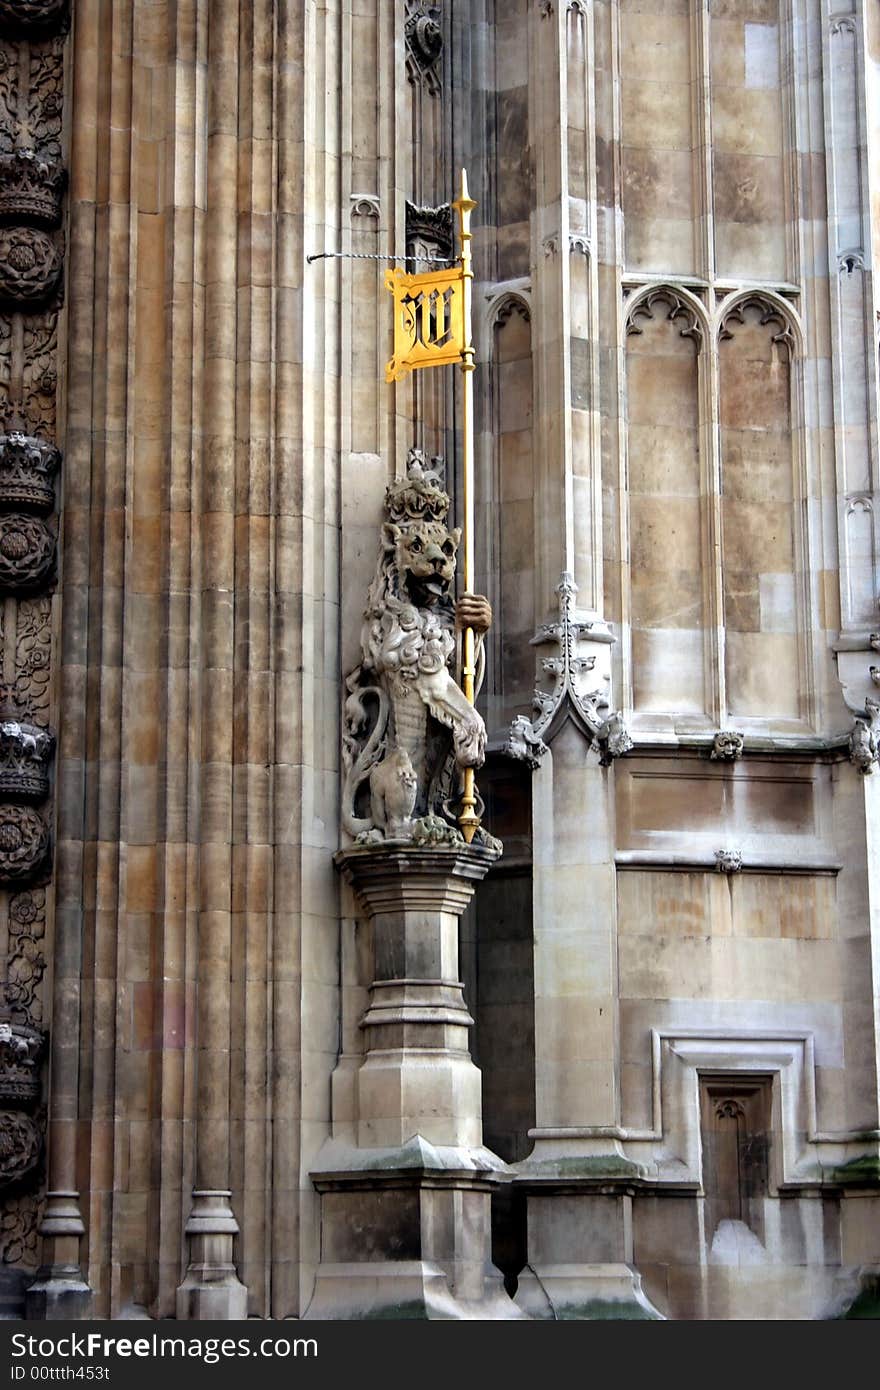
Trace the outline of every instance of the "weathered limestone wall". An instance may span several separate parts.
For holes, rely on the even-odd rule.
[[[338,877],[341,675],[355,667],[385,488],[414,444],[449,458],[448,487],[460,502],[454,373],[424,372],[388,388],[389,318],[381,258],[443,243],[432,209],[449,197],[463,163],[475,197],[479,585],[495,606],[483,696],[493,762],[484,786],[510,853],[490,871],[462,933],[467,1002],[476,1015],[486,1141],[518,1166],[497,1230],[506,1273],[523,1269],[522,1306],[588,1317],[621,1300],[645,1315],[736,1317],[761,1305],[805,1317],[829,1311],[880,1254],[873,1236],[880,1126],[877,616],[876,15],[859,0],[844,13],[821,0],[503,0],[262,0],[74,0],[70,35],[59,39],[48,142],[69,168],[65,303],[41,304],[45,342],[19,308],[0,318],[0,395],[38,404],[4,424],[64,445],[59,585],[3,594],[3,685],[27,665],[39,687],[34,723],[58,728],[54,869],[0,909],[7,978],[53,1031],[47,1167],[14,1202],[27,1239],[2,1257],[21,1272],[44,1262],[49,1289],[82,1274],[98,1316],[205,1316],[197,1265],[210,1247],[225,1311],[280,1317],[308,1312],[319,1255],[319,1197],[309,1175],[326,1141],[355,1144],[373,942],[361,907]],[[762,1192],[717,1240],[709,1167],[711,1082],[773,1139]],[[3,104],[40,45],[0,26]],[[65,1208],[37,1251],[36,1220],[43,1185]],[[502,761],[514,715],[526,761],[508,776]],[[730,1261],[746,1252],[762,1265],[750,1291]]]

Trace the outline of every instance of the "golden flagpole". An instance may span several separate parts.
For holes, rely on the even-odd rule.
[[[476,205],[468,193],[466,171],[462,168],[459,197],[452,205],[458,214],[463,301],[464,337],[461,361],[463,392],[463,551],[463,593],[473,593],[474,573],[474,461],[473,375],[475,368],[471,321],[472,309],[472,272],[470,216]],[[464,770],[464,783],[459,824],[466,843],[471,843],[481,821],[476,813],[476,799],[474,769],[469,767]],[[463,633],[462,687],[466,698],[472,706],[475,700],[475,633],[469,626]]]

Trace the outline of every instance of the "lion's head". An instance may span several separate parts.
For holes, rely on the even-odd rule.
[[[455,576],[457,551],[461,536],[460,528],[450,530],[442,521],[424,519],[413,521],[402,527],[392,523],[385,523],[383,530],[383,545],[396,573],[401,597],[406,597],[418,608],[434,607],[448,595]]]

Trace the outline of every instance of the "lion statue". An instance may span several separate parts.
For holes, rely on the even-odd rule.
[[[473,628],[481,665],[483,636],[491,624],[491,607],[483,596],[468,594],[454,602],[452,594],[461,531],[447,527],[449,501],[436,466],[429,468],[419,450],[411,450],[406,478],[388,486],[377,569],[368,596],[361,636],[362,662],[346,679],[343,750],[345,773],[342,820],[347,831],[364,844],[391,840],[435,843],[460,839],[450,810],[456,769],[481,766],[485,756],[485,723],[455,682],[456,629]]]

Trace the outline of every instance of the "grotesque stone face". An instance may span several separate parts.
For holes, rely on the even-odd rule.
[[[388,532],[394,546],[395,561],[400,587],[417,607],[432,607],[447,596],[455,576],[457,552],[461,534],[459,528],[451,531],[440,521],[420,520],[403,527],[388,525]]]

